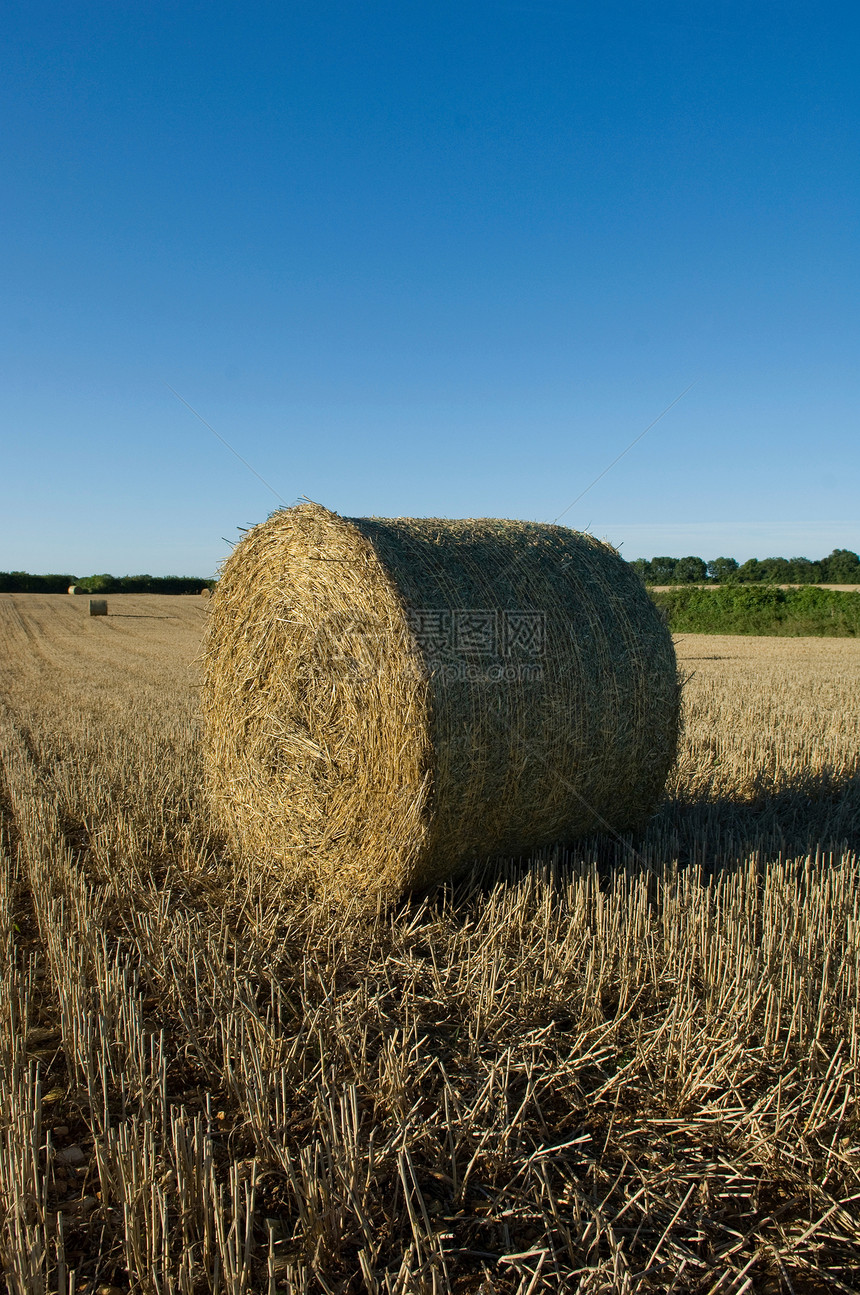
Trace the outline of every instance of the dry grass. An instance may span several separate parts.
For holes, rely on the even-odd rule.
[[[645,835],[629,843],[607,836],[526,865],[510,862],[370,916],[326,911],[293,897],[275,909],[260,902],[252,870],[220,857],[201,808],[194,664],[207,609],[202,599],[114,596],[109,618],[93,620],[66,596],[3,595],[0,599],[0,747],[3,759],[0,944],[3,967],[0,1024],[0,1255],[9,1292],[350,1292],[707,1292],[856,1290],[860,1248],[858,1074],[860,743],[856,692],[860,647],[852,641],[689,638],[678,645],[688,673],[686,734],[670,793]]]
[[[672,638],[636,574],[607,543],[563,527],[515,521],[343,518],[310,502],[278,511],[246,534],[225,563],[214,597],[203,670],[204,758],[211,803],[233,853],[257,856],[273,890],[312,879],[335,898],[390,897],[449,877],[481,859],[576,839],[610,821],[618,831],[642,825],[653,811],[676,753],[679,699]]]

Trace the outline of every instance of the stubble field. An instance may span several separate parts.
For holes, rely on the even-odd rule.
[[[858,1105],[860,942],[860,641],[689,636],[677,643],[685,684],[685,737],[663,806],[641,839],[603,837],[535,860],[502,863],[375,915],[329,910],[305,896],[259,894],[252,861],[227,859],[209,830],[200,784],[196,658],[207,611],[202,598],[113,596],[108,618],[89,619],[84,599],[22,594],[0,596],[0,995],[0,1259],[10,1293],[133,1291],[153,1295],[258,1292],[637,1292],[850,1291],[860,1289],[860,1109]]]

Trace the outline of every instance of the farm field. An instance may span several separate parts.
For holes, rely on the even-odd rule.
[[[85,598],[0,594],[0,960],[0,1259],[10,1293],[135,1291],[151,1295],[259,1292],[630,1292],[816,1292],[860,1290],[860,640],[678,635],[686,730],[663,805],[641,838],[600,838],[529,861],[507,861],[373,915],[331,910],[297,894],[263,895],[250,860],[228,859],[210,831],[200,788],[197,658],[208,605],[194,596],[111,595],[108,618],[89,618]]]

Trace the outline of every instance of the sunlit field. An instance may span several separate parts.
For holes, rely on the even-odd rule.
[[[330,909],[306,895],[266,895],[249,860],[228,858],[208,826],[198,754],[198,654],[208,606],[202,597],[111,596],[108,618],[89,618],[85,598],[0,594],[0,958],[0,1253],[8,1291],[18,1294],[131,1291],[155,1295],[256,1292],[708,1292],[844,1292],[860,1289],[860,1024],[860,640],[687,636],[676,641],[685,684],[683,747],[663,804],[642,837],[605,836],[529,860],[504,860],[376,914]]]

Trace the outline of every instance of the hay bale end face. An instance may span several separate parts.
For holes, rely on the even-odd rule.
[[[89,616],[107,616],[108,612],[107,601],[102,599],[95,599],[91,598],[89,601]]]
[[[654,809],[676,751],[679,699],[673,641],[640,580],[608,544],[559,526],[495,520],[369,519],[340,517],[317,505],[304,504],[278,512],[245,535],[225,563],[213,596],[204,657],[204,754],[209,797],[217,822],[235,852],[255,858],[283,883],[312,880],[341,895],[391,895],[447,877],[477,858],[518,854],[600,829],[623,832],[641,824]]]

